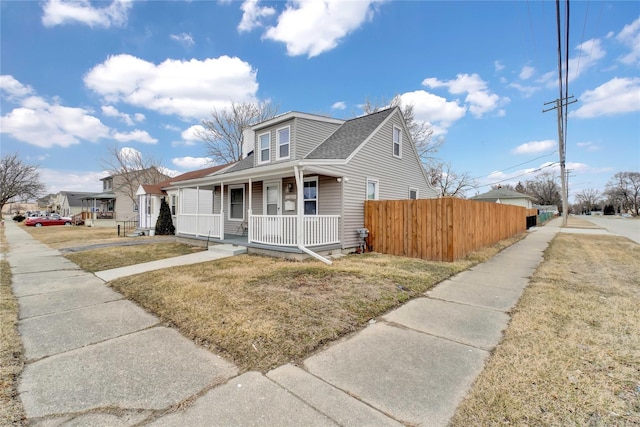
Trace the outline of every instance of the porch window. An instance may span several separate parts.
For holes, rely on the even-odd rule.
[[[415,188],[409,188],[409,199],[414,200],[416,200],[418,197],[418,190]]]
[[[177,196],[176,195],[172,195],[171,198],[171,213],[172,215],[176,215],[176,208],[177,202],[176,204],[177,198]]]
[[[367,178],[366,189],[367,187],[366,199],[369,200],[378,200],[379,194],[379,182],[376,180]]]
[[[290,156],[290,127],[288,126],[277,130],[277,160],[288,159]]]
[[[147,202],[147,214],[150,215],[153,213],[153,198],[149,198]]]
[[[229,220],[244,220],[244,186],[236,186],[234,187],[230,187],[229,194]]]
[[[402,133],[400,128],[395,126],[393,128],[393,156],[399,158],[401,158],[402,154]]]
[[[304,183],[303,193],[304,199],[304,215],[317,215],[318,211],[318,177],[313,177],[311,178],[305,178]]]
[[[270,161],[270,133],[265,133],[258,136],[259,141],[259,148],[260,156],[259,163],[265,163]]]

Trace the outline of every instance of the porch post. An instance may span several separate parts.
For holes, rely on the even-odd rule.
[[[198,236],[201,234],[199,233],[200,229],[199,206],[199,185],[197,185],[196,188],[196,236]]]
[[[297,213],[296,236],[296,241],[297,245],[304,245],[303,237],[304,235],[303,231],[304,223],[303,182],[303,171],[301,170],[299,171],[297,166],[294,166],[294,175],[296,180],[297,194]]]
[[[252,179],[250,176],[249,180],[248,205],[247,217],[246,221],[247,227],[248,242],[251,242],[253,236],[252,235],[252,219],[251,221],[252,213]]]
[[[225,204],[224,197],[224,182],[220,182],[221,190],[221,197],[220,218],[220,230],[221,238],[224,239],[225,232],[224,231],[224,208]]]

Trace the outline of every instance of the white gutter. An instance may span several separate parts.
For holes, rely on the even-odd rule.
[[[304,216],[303,182],[302,171],[299,171],[297,166],[294,166],[294,173],[296,181],[297,191],[297,234],[296,238],[297,244],[297,248],[311,256],[329,265],[332,265],[332,261],[314,252],[302,245],[303,238]]]

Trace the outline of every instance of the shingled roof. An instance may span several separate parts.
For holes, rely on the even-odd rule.
[[[331,135],[322,143],[308,154],[304,159],[347,159],[373,132],[384,120],[392,114],[396,107],[348,120],[343,124]]]
[[[482,194],[470,198],[476,200],[490,201],[494,202],[500,199],[511,199],[526,198],[531,200],[535,200],[534,198],[526,194],[522,193],[506,188],[498,188]]]
[[[155,184],[141,184],[146,194],[153,194],[162,195],[167,193],[162,188],[170,186],[174,182],[184,181],[192,179],[202,178],[219,171],[231,165],[232,164],[225,164],[188,172],[182,174]]]

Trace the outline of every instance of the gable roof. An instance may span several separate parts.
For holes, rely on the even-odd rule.
[[[397,107],[395,107],[349,120],[345,122],[331,135],[323,142],[306,156],[305,159],[346,159],[375,131],[382,122],[394,112]]]
[[[61,191],[60,193],[65,196],[70,207],[71,206],[81,206],[82,204],[82,200],[88,196],[95,194],[96,193],[84,192],[75,192]]]
[[[471,199],[477,200],[492,201],[496,201],[499,199],[521,199],[523,198],[531,200],[536,200],[527,194],[522,193],[506,188],[497,188],[499,189],[494,189],[482,194],[471,197]]]
[[[232,162],[231,164],[218,165],[207,168],[197,170],[188,172],[182,174],[155,184],[141,184],[142,189],[144,190],[145,194],[149,194],[162,195],[166,194],[165,187],[168,187],[177,182],[204,177],[215,173],[233,164]]]

